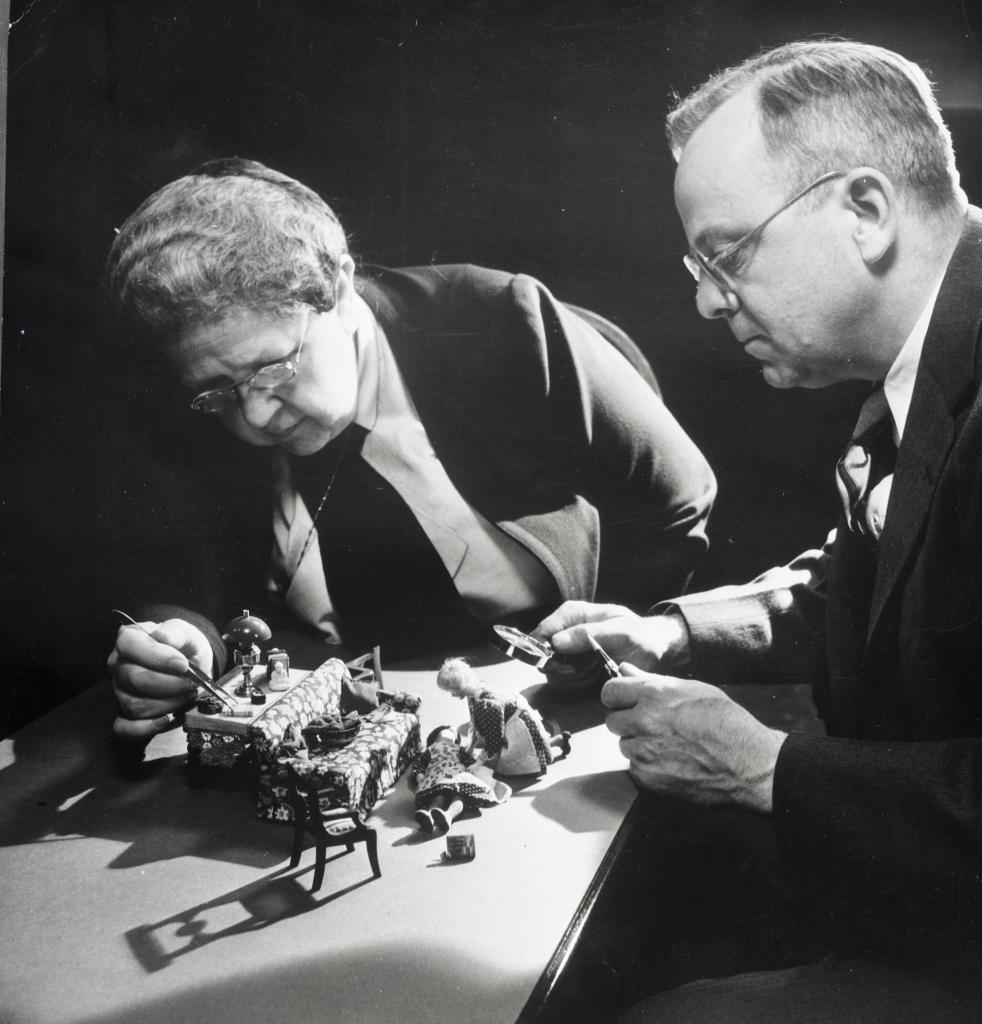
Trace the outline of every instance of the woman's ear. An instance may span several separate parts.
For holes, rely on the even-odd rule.
[[[356,299],[356,292],[354,280],[354,264],[350,255],[345,254],[340,258],[335,287],[336,295],[336,307],[340,323],[349,334],[354,334],[358,323]]]
[[[890,179],[880,171],[872,168],[857,168],[846,176],[844,194],[847,207],[853,215],[852,239],[865,263],[870,266],[877,264],[892,251],[896,239],[897,225],[897,193]]]

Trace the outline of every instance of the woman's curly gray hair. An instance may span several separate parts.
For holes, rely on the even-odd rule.
[[[280,316],[303,304],[324,312],[335,306],[338,266],[348,247],[343,228],[329,205],[307,186],[256,161],[233,158],[208,162],[190,174],[167,184],[145,200],[119,228],[107,262],[107,288],[122,315],[137,318],[162,337],[172,336],[192,324],[215,322],[240,309]]]

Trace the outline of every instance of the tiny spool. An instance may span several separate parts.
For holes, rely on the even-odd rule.
[[[473,860],[476,854],[475,838],[473,834],[447,835],[446,840],[447,849],[443,858],[450,861],[464,861]]]

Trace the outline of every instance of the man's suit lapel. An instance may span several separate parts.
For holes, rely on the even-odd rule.
[[[982,269],[982,212],[971,207],[961,239],[948,268],[926,336],[904,434],[898,455],[893,488],[885,528],[879,543],[878,564],[872,600],[868,637],[872,637],[887,603],[917,543],[930,507],[935,488],[955,438],[955,417],[974,392],[979,315],[977,289]]]
[[[868,633],[872,636],[884,607],[911,553],[915,548],[931,503],[938,477],[950,450],[954,437],[953,421],[941,391],[933,380],[919,372],[903,441],[899,451],[885,528],[879,542],[877,568]]]

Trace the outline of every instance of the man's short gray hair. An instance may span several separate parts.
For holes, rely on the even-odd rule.
[[[924,209],[937,210],[958,202],[959,180],[950,136],[924,71],[917,65],[885,48],[843,40],[794,41],[719,72],[677,104],[665,122],[668,140],[676,161],[694,131],[724,102],[747,89],[754,89],[762,134],[769,153],[786,171],[791,189],[802,187],[824,172],[866,166],[880,170]]]
[[[344,231],[336,215],[318,194],[295,180],[254,161],[233,158],[211,162],[157,190],[120,227],[108,258],[107,281],[110,294],[124,315],[135,316],[164,338],[194,324],[215,322],[240,309],[280,316],[303,304],[325,312],[335,306],[338,265],[347,248]]]

